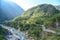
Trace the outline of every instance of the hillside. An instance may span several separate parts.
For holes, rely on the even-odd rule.
[[[9,26],[13,27],[22,31],[28,32],[28,37],[30,38],[31,37],[35,40],[59,40],[60,37],[55,34],[49,33],[47,33],[42,30],[42,26],[40,25],[45,25],[47,29],[48,28],[49,28],[53,30],[56,30],[56,26],[55,22],[56,24],[56,19],[59,20],[60,20],[60,11],[56,9],[53,5],[49,4],[41,4],[43,5],[39,5],[30,9],[25,12],[20,16],[15,18],[11,21],[9,21],[7,22],[6,20],[5,24]],[[46,37],[42,37],[45,35],[46,35]],[[58,22],[59,22],[59,21],[58,20]]]
[[[6,38],[5,37],[8,31],[8,30],[5,29],[0,26],[0,40],[6,40]]]
[[[44,13],[44,16],[51,16],[56,13],[58,13],[58,11],[53,5],[49,4],[50,5],[44,4],[40,5],[39,5],[28,10],[22,15],[25,16],[30,16],[31,15]]]
[[[24,11],[22,8],[15,3],[11,2],[6,2],[2,0],[1,2],[0,13],[0,23],[6,20],[10,20],[22,14],[20,13],[23,13]]]

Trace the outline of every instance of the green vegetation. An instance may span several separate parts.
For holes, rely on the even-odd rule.
[[[8,31],[0,26],[0,40],[6,40],[5,36],[7,32]]]
[[[33,37],[35,40],[57,40],[58,39],[59,40],[60,37],[58,37],[56,34],[53,35],[54,34],[50,35],[51,33],[45,33],[46,36],[48,36],[45,38],[45,37],[43,37],[44,34],[41,34],[45,32],[42,31],[42,28],[41,25],[45,25],[46,27],[51,27],[56,29],[56,24],[55,24],[56,23],[56,20],[60,20],[60,11],[55,8],[53,5],[50,5],[50,4],[42,4],[42,5],[39,5],[30,9],[25,12],[20,16],[14,19],[12,21],[9,21],[7,22],[6,20],[4,24],[6,24],[6,25],[16,28],[16,29],[20,29],[21,31],[26,31],[27,32],[28,31],[28,35],[29,37]],[[54,30],[54,29],[53,29]],[[49,35],[48,35],[49,34]],[[57,36],[57,37],[56,37]],[[58,37],[58,38],[57,37]]]

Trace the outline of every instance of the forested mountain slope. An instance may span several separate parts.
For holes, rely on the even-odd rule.
[[[29,9],[20,16],[15,18],[11,21],[6,21],[5,24],[15,28],[18,29],[22,30],[20,31],[25,31],[26,32],[27,31],[28,32],[28,36],[31,37],[32,37],[36,40],[59,40],[59,37],[55,34],[49,33],[48,32],[46,36],[48,37],[43,37],[44,33],[42,30],[42,26],[40,25],[44,25],[48,28],[51,28],[52,30],[56,30],[56,24],[55,24],[57,19],[58,23],[60,19],[60,10],[58,10],[55,8],[56,7],[50,4],[41,4],[43,5],[39,5],[30,9]],[[52,38],[51,39],[51,37],[52,37]]]

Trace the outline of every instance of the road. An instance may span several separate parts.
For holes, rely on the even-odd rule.
[[[43,24],[42,26],[42,30],[48,32],[53,33],[57,33],[55,31],[48,29],[47,30]]]

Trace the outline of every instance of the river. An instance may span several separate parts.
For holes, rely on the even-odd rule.
[[[6,36],[6,39],[9,40],[28,40],[26,36],[23,32],[19,31],[16,29],[8,26],[2,25],[0,24],[3,28],[8,30],[10,33],[10,34]],[[47,32],[56,33],[55,31],[48,29],[47,30],[43,24],[42,26],[42,30]]]
[[[5,29],[6,29],[10,32],[12,32],[10,34],[6,36],[6,39],[9,40],[27,40],[25,34],[22,32],[17,30],[17,29],[9,27],[10,26],[0,25]]]

